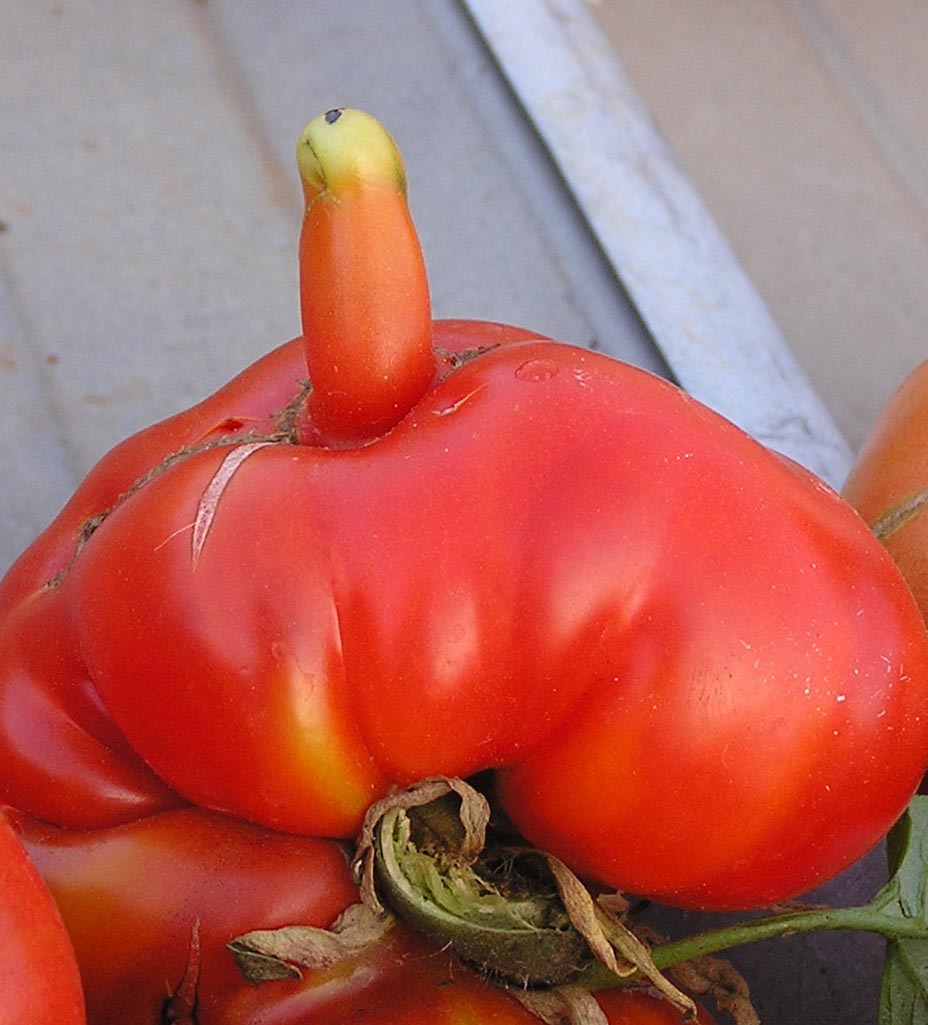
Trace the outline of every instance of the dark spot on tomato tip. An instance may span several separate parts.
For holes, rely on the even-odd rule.
[[[341,108],[333,108],[325,113],[324,118],[327,124],[333,124],[340,118],[343,112]]]

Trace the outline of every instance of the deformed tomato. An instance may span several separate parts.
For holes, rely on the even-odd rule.
[[[424,777],[495,772],[495,791],[510,819],[531,842],[601,884],[695,908],[752,907],[793,897],[846,867],[880,839],[903,809],[928,763],[928,634],[900,572],[861,519],[835,492],[663,380],[608,357],[497,324],[430,320],[423,264],[405,203],[405,177],[392,140],[366,114],[333,110],[310,124],[299,145],[307,207],[301,244],[304,334],[264,357],[204,402],[125,441],[94,468],[50,528],[23,554],[0,586],[0,794],[11,806],[66,830],[41,858],[51,879],[57,859],[77,857],[93,879],[117,873],[120,830],[173,845],[163,825],[207,809],[268,829],[315,838],[352,838],[372,801]],[[177,958],[157,971],[178,978]]]

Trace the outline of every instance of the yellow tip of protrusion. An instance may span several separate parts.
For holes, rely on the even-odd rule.
[[[299,137],[296,151],[298,168],[308,194],[313,197],[327,192],[337,198],[342,190],[359,185],[385,185],[406,194],[406,179],[402,159],[393,138],[376,119],[360,110],[348,108],[335,108],[317,117],[308,124]]]

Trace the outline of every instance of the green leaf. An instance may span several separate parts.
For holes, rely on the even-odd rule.
[[[914,799],[887,839],[892,877],[871,903],[871,907],[891,916],[915,920],[928,929],[928,805],[928,797],[921,796]],[[879,1025],[928,1025],[928,938],[888,938],[879,1010]]]

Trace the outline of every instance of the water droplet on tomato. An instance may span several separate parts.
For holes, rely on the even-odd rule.
[[[531,382],[545,380],[555,377],[558,373],[558,367],[551,358],[542,357],[529,360],[521,365],[515,370],[515,375],[518,379]]]

